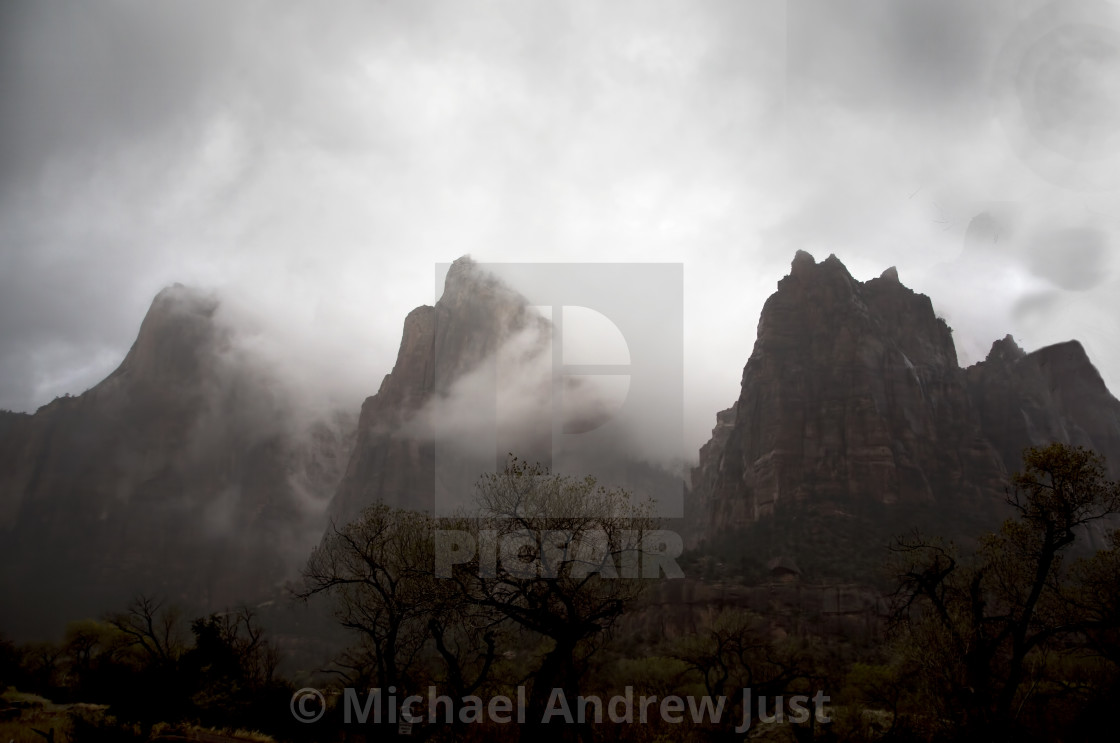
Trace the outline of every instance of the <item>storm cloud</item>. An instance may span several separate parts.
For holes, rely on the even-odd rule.
[[[0,14],[0,407],[24,411],[95,384],[123,358],[152,296],[176,280],[217,292],[232,315],[249,318],[265,356],[307,385],[327,386],[344,403],[373,393],[393,362],[404,316],[414,305],[432,302],[432,267],[468,253],[479,261],[669,261],[685,263],[685,442],[694,450],[735,397],[762,304],[798,249],[839,257],[860,280],[895,264],[904,283],[927,294],[953,327],[962,362],[979,361],[992,341],[1010,332],[1027,348],[1079,337],[1113,390],[1120,390],[1120,353],[1116,349],[1120,158],[1120,20],[1115,3],[1017,1],[663,2],[147,3],[104,0],[88,3],[10,2]]]

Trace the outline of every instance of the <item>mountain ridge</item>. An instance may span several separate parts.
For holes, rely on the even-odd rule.
[[[818,264],[811,254],[798,250],[789,271],[763,306],[754,350],[744,368],[739,399],[718,415],[711,439],[702,447],[699,465],[693,469],[690,495],[696,510],[690,525],[690,543],[695,545],[756,523],[782,503],[827,507],[831,502],[924,503],[971,512],[980,519],[997,517],[1008,474],[1018,468],[1023,448],[1058,441],[1084,445],[1104,453],[1114,473],[1120,464],[1120,407],[1077,340],[1025,353],[1010,336],[994,343],[988,359],[965,369],[959,366],[950,328],[935,312],[930,298],[903,286],[894,267],[865,282],[856,281],[834,254]],[[1025,424],[1007,423],[1024,417]]]
[[[220,298],[177,284],[156,295],[128,352],[113,373],[79,396],[57,398],[32,414],[0,412],[0,589],[22,600],[15,623],[25,630],[114,608],[142,589],[206,611],[269,591],[297,571],[330,522],[343,523],[374,502],[431,511],[437,496],[432,422],[452,420],[470,445],[472,426],[512,380],[480,374],[485,362],[511,347],[522,364],[536,363],[552,326],[519,294],[466,256],[451,263],[440,299],[406,314],[396,361],[357,414],[326,411],[318,420],[296,424],[291,401],[239,347],[236,330],[220,321]],[[932,514],[971,525],[998,517],[1004,486],[1024,447],[1056,440],[1095,448],[1107,457],[1113,478],[1120,467],[1120,405],[1077,340],[1026,352],[1009,336],[994,342],[984,361],[961,368],[950,329],[927,297],[904,286],[894,266],[868,281],[856,281],[835,254],[820,262],[800,250],[761,311],[754,348],[743,370],[739,397],[722,412],[693,469],[683,530],[690,545],[715,545],[738,530],[756,527],[784,509],[802,507],[811,530],[767,542],[765,560],[790,557],[852,515],[905,521],[907,514]],[[544,408],[529,407],[506,436],[520,455],[548,454],[550,430],[536,419]],[[635,482],[654,483],[663,473],[638,470]],[[536,395],[535,376],[521,392]]]

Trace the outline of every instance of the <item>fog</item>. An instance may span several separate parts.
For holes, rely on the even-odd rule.
[[[437,299],[431,280],[433,266],[468,253],[481,262],[668,262],[684,264],[684,442],[692,453],[707,439],[716,412],[734,402],[761,308],[797,249],[839,257],[860,280],[896,265],[903,283],[927,294],[953,328],[962,363],[973,363],[1008,332],[1027,349],[1079,337],[1113,390],[1120,389],[1120,351],[1116,351],[1120,154],[1120,24],[1115,3],[1021,1],[639,2],[335,3],[148,3],[103,1],[77,4],[11,1],[0,12],[0,406],[29,412],[59,395],[81,393],[119,365],[154,294],[175,280],[216,292],[243,342],[284,384],[301,391],[301,408],[356,407],[392,367],[407,311]],[[991,239],[968,233],[975,217],[991,214]]]

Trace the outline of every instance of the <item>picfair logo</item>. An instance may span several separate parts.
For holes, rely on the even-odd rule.
[[[552,472],[577,477],[592,476],[610,487],[623,487],[651,498],[655,517],[683,516],[683,492],[671,478],[651,478],[641,463],[682,459],[683,389],[683,264],[601,263],[479,263],[466,269],[494,279],[521,296],[528,306],[516,313],[518,327],[504,327],[509,318],[477,318],[508,334],[498,348],[470,370],[461,369],[455,356],[463,350],[443,341],[438,324],[470,321],[436,314],[435,390],[452,402],[433,408],[436,476],[435,515],[448,517],[467,504],[480,475],[501,470],[510,454],[546,465]],[[437,292],[442,291],[450,264],[439,264],[436,271]],[[476,306],[479,312],[501,311],[481,298]]]

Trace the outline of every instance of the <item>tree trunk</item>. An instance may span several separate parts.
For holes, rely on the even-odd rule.
[[[575,647],[579,639],[572,637],[554,638],[555,646],[546,656],[533,682],[531,691],[527,702],[526,723],[522,728],[520,740],[535,743],[571,743],[585,739],[581,732],[585,725],[568,723],[563,714],[553,714],[547,722],[543,719],[547,710],[562,710],[560,703],[548,705],[557,689],[562,691],[573,720],[577,719],[578,709],[576,702],[579,691],[579,678],[574,659]]]

